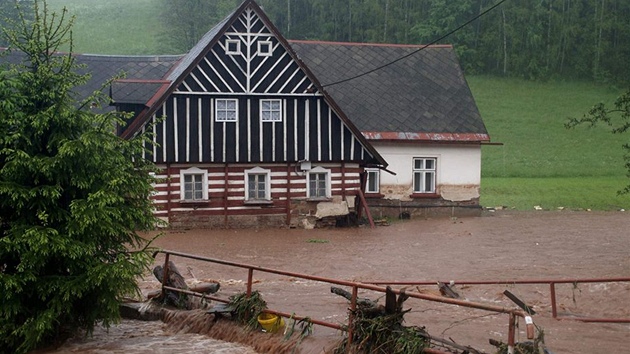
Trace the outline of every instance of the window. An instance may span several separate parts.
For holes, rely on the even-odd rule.
[[[245,185],[245,197],[246,201],[267,201],[271,200],[270,187],[270,170],[260,168],[258,167],[244,171],[246,180]]]
[[[226,54],[231,55],[239,55],[241,54],[240,45],[241,44],[240,40],[228,39],[226,41]]]
[[[282,122],[282,101],[279,99],[262,99],[260,105],[260,114],[262,122]]]
[[[316,199],[323,198],[329,198],[331,195],[331,186],[330,171],[321,167],[317,167],[309,171],[308,175],[307,186],[307,192],[308,198],[312,198]]]
[[[207,171],[192,167],[186,170],[180,170],[180,198],[182,201],[191,202],[208,200]]]
[[[237,121],[238,117],[238,101],[235,99],[216,99],[215,116],[215,121],[220,122],[233,122]]]
[[[366,170],[367,176],[366,191],[364,192],[369,193],[379,193],[379,182],[380,184],[379,176],[379,172],[381,172],[377,169],[368,169],[370,170]]]
[[[414,193],[435,193],[436,183],[436,158],[415,158],[413,161],[413,183]]]
[[[273,51],[273,43],[270,41],[258,41],[258,55],[263,56],[271,56]]]

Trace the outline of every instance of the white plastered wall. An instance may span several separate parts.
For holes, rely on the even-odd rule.
[[[443,199],[453,201],[466,201],[479,197],[479,192],[481,176],[481,145],[465,145],[394,143],[390,143],[371,141],[372,144],[385,160],[389,163],[388,170],[395,172],[395,176],[384,171],[380,172],[380,193],[388,199],[411,200],[410,196],[413,192],[412,181],[412,163],[414,157],[437,157],[436,176],[437,192]]]

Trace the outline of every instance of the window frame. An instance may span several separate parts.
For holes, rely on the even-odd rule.
[[[196,167],[192,167],[184,170],[180,170],[180,201],[185,203],[189,203],[206,202],[209,200],[208,195],[208,170],[200,169]],[[202,190],[202,199],[196,199],[194,195],[195,191],[194,186],[192,191],[193,195],[193,199],[186,199],[186,184],[185,180],[186,176],[201,176]],[[193,186],[196,181],[193,180]]]
[[[331,173],[330,169],[326,169],[320,166],[313,168],[307,172],[307,179],[306,183],[307,191],[306,190],[307,195],[307,199],[312,200],[326,200],[332,198],[331,177]],[[314,175],[319,175],[324,173],[325,192],[325,196],[312,196],[311,189],[311,177]]]
[[[241,41],[238,39],[227,39],[225,43],[225,51],[227,55],[241,55]],[[232,44],[236,44],[236,49],[234,50],[230,50],[230,45]]]
[[[259,107],[260,121],[263,123],[269,123],[282,122],[284,118],[283,115],[283,99],[261,99],[259,102]],[[266,112],[270,113],[270,116],[273,117],[273,113],[278,113],[279,119],[264,119],[264,113]],[[271,106],[274,103],[278,103],[278,109],[275,109],[272,107],[267,110],[264,109],[263,106],[267,101]]]
[[[256,167],[251,169],[245,170],[244,176],[245,192],[245,201],[249,203],[262,203],[271,202],[271,170],[258,167]],[[265,194],[264,198],[254,198],[250,197],[250,191],[249,180],[250,176],[265,176],[265,191],[264,189]]]
[[[260,56],[264,57],[268,57],[272,56],[273,52],[273,42],[271,41],[262,41],[262,40],[257,42],[257,54]],[[263,51],[262,48],[263,45],[267,45],[269,49],[267,52]]]
[[[216,98],[214,104],[214,122],[238,122],[239,114],[239,104],[238,99],[232,98]],[[234,111],[235,117],[234,119],[228,119],[228,114],[226,113]],[[222,109],[219,108],[219,102],[222,101],[226,103],[226,108]],[[234,103],[235,106],[233,110],[228,108],[227,107],[228,102]],[[225,119],[219,117],[219,112],[225,113]]]
[[[365,169],[365,171],[367,175],[366,179],[365,192],[367,194],[376,194],[380,193],[380,169]],[[370,174],[375,174],[376,177],[375,190],[370,190]]]
[[[417,157],[412,159],[412,188],[414,194],[427,195],[437,194],[437,157]],[[426,183],[427,174],[431,174],[432,188],[427,190]],[[433,161],[433,168],[426,168],[426,161]],[[416,190],[417,182],[417,176],[420,176],[420,190]],[[423,161],[421,168],[416,168],[416,161]]]

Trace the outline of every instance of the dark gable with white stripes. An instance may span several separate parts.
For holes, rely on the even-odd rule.
[[[306,160],[324,162],[350,162],[362,164],[386,165],[382,159],[349,120],[341,117],[334,101],[324,93],[319,84],[262,12],[253,1],[246,1],[238,10],[214,29],[182,60],[169,77],[172,87],[152,110],[152,114],[141,129],[151,129],[157,146],[149,148],[153,156],[146,156],[158,163],[282,163]]]

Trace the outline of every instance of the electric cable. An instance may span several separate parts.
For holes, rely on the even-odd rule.
[[[482,17],[508,0],[500,0],[499,2],[489,8],[463,24],[452,30],[446,34],[434,40],[429,43],[422,46],[416,50],[392,61],[365,72],[352,77],[341,80],[328,84],[322,85],[323,88],[347,82],[367,75],[391,65],[415,54],[451,35],[478,19]]]

